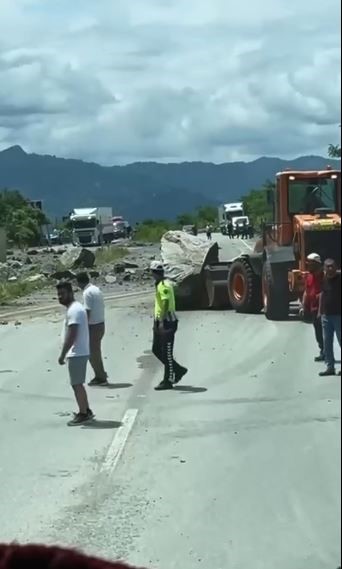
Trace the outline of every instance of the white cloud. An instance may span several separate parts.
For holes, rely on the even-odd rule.
[[[287,157],[303,153],[324,153],[328,144],[337,140],[340,111],[340,49],[339,8],[336,0],[329,0],[324,4],[317,0],[242,0],[238,3],[228,0],[115,0],[67,0],[0,0],[0,148],[20,143],[26,150],[95,160],[104,163],[119,163],[137,160],[214,160],[248,159],[267,154]]]

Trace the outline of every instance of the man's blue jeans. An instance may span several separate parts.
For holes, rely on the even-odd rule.
[[[322,320],[324,343],[324,348],[325,358],[326,364],[328,369],[335,369],[334,344],[334,337],[336,333],[336,335],[338,342],[341,348],[341,315],[323,315]]]

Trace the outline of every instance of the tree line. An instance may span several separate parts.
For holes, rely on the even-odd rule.
[[[197,226],[198,228],[202,228],[209,224],[214,226],[217,224],[218,212],[217,207],[210,205],[199,207],[194,213],[185,213],[178,215],[175,221],[148,219],[136,225],[134,238],[138,240],[150,242],[158,242],[162,236],[166,231],[180,229],[186,226]]]

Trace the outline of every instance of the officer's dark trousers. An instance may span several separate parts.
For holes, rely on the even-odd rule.
[[[163,381],[168,381],[173,383],[176,375],[183,369],[174,359],[173,355],[175,336],[178,326],[178,322],[165,323],[166,328],[161,331],[157,324],[154,327],[152,352],[164,366],[164,376]]]

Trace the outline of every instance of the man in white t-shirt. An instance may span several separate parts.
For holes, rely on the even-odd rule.
[[[90,349],[90,356],[89,360],[94,372],[94,378],[90,381],[89,385],[94,386],[108,386],[108,377],[104,368],[101,345],[105,332],[105,311],[103,295],[99,287],[91,283],[88,275],[85,271],[77,275],[77,282],[83,293],[83,302],[88,316]]]
[[[72,420],[67,424],[70,426],[79,425],[91,420],[94,416],[89,406],[87,395],[84,385],[86,380],[86,374],[87,364],[89,357],[89,335],[87,314],[81,303],[75,301],[72,286],[69,282],[60,282],[57,286],[57,292],[59,303],[66,307],[66,315],[64,327],[64,336],[63,345],[58,362],[60,365],[64,365],[67,359],[70,381],[79,409]]]

